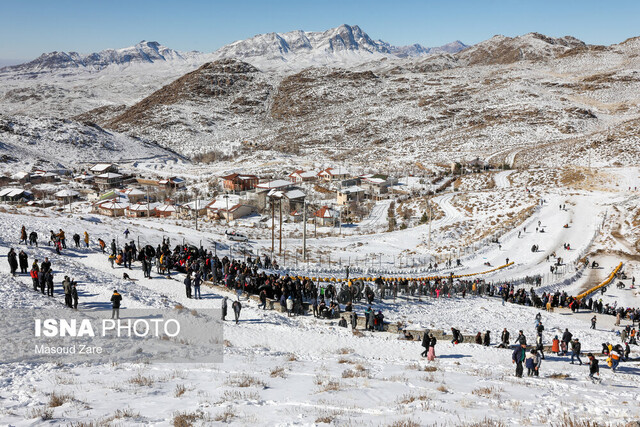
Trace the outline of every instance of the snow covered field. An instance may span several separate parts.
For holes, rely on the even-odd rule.
[[[0,425],[60,424],[65,425],[208,425],[229,422],[241,425],[309,425],[322,423],[408,426],[419,425],[565,425],[575,422],[623,425],[640,419],[640,367],[638,346],[632,346],[631,359],[613,374],[600,357],[602,383],[595,384],[588,378],[588,366],[570,365],[569,358],[548,354],[542,363],[540,377],[515,379],[510,350],[496,348],[502,329],[507,327],[513,340],[522,329],[530,342],[534,341],[534,308],[508,304],[503,306],[499,298],[483,297],[421,299],[402,295],[395,299],[375,300],[373,308],[382,311],[390,323],[402,322],[411,330],[448,330],[456,326],[466,337],[465,343],[453,346],[446,337],[437,342],[435,363],[422,358],[420,342],[399,340],[397,334],[363,331],[357,335],[331,321],[311,317],[289,317],[273,310],[260,310],[254,300],[244,300],[240,323],[225,322],[223,364],[163,363],[147,360],[136,363],[22,363],[0,364]],[[130,239],[155,246],[165,237],[211,248],[214,241],[219,252],[227,254],[228,246],[220,227],[201,232],[169,221],[114,219],[82,213],[71,215],[42,210],[4,206],[0,215],[2,254],[18,246],[20,226],[39,232],[40,248],[27,247],[28,259],[50,257],[55,274],[56,294],[54,299],[32,291],[28,275],[10,276],[7,262],[0,263],[0,289],[4,308],[63,307],[60,279],[66,274],[78,281],[80,310],[109,307],[109,298],[116,287],[123,296],[123,315],[128,309],[152,307],[174,310],[179,304],[189,309],[219,308],[226,291],[204,286],[202,300],[186,299],[181,274],[172,280],[153,275],[146,280],[137,262],[131,271],[112,267],[96,245],[97,238],[122,240],[125,227],[131,231]],[[638,209],[636,194],[613,186],[610,190],[589,192],[567,188],[536,187],[535,198],[544,202],[500,237],[500,244],[481,245],[461,258],[463,266],[453,270],[457,274],[480,272],[510,259],[515,265],[484,277],[488,281],[507,281],[529,275],[546,275],[553,260],[545,260],[554,251],[570,265],[589,252],[601,263],[602,270],[589,270],[578,277],[570,270],[548,278],[542,289],[559,289],[574,294],[603,280],[618,262],[623,261],[630,277],[637,267],[633,248],[624,247],[636,237],[632,219]],[[381,253],[390,258],[407,250],[427,256],[425,225],[387,233],[337,236],[309,240],[310,248],[323,247],[337,257],[339,253],[362,257],[368,253]],[[597,330],[589,330],[591,314],[558,310],[542,314],[545,345],[567,328],[582,342],[582,351],[599,353],[603,342],[620,342],[613,317],[599,314]],[[446,215],[433,223],[433,240],[439,243],[468,220],[487,225],[491,218],[462,211],[458,193],[448,193],[435,200]],[[518,172],[494,174],[497,189],[464,192],[495,211],[498,205],[491,195],[513,192],[511,181]],[[602,300],[626,306],[638,306],[638,291],[609,287]],[[70,247],[59,255],[46,242],[50,230],[65,229]],[[71,235],[88,231],[91,248],[71,248]],[[491,348],[471,343],[476,332],[491,331]],[[637,182],[637,169],[610,171],[630,184]],[[270,241],[264,236],[249,243],[255,249],[270,249]],[[383,203],[366,221],[384,221],[386,209]],[[421,276],[420,272],[396,268],[397,274]],[[299,239],[287,239],[287,248],[300,245]],[[355,308],[359,315],[367,307],[358,303]],[[541,247],[535,254],[530,249],[534,243]],[[571,243],[571,251],[563,250],[563,243]],[[124,271],[136,281],[122,279]]]

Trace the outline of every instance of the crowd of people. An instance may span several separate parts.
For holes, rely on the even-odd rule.
[[[133,240],[126,242],[121,249],[114,238],[111,242],[108,258],[112,268],[132,269],[133,263],[139,262],[146,278],[151,278],[154,265],[158,275],[169,276],[174,272],[183,273],[186,298],[201,299],[201,284],[206,281],[243,293],[259,296],[260,308],[266,309],[267,301],[271,300],[290,316],[302,315],[309,306],[314,316],[320,318],[339,319],[339,326],[346,327],[351,323],[354,331],[358,326],[354,303],[363,300],[369,303],[363,311],[365,331],[385,331],[384,316],[380,310],[373,310],[374,299],[396,298],[400,295],[417,297],[444,298],[465,297],[469,295],[501,298],[503,302],[524,305],[551,310],[555,307],[566,307],[573,311],[590,310],[597,314],[610,315],[631,320],[633,326],[640,321],[640,309],[616,307],[591,298],[581,301],[563,292],[537,294],[535,289],[516,288],[513,284],[492,284],[479,279],[467,280],[454,280],[452,276],[428,280],[407,278],[387,279],[380,278],[365,283],[357,280],[329,283],[317,283],[309,278],[277,273],[274,269],[278,264],[265,255],[261,258],[231,259],[200,247],[185,244],[172,246],[168,237],[155,247],[148,245],[138,248]],[[535,343],[529,348],[523,331],[519,331],[512,357],[517,376],[521,377],[526,366],[528,375],[538,376],[544,355],[543,326],[538,314],[535,327],[536,336]],[[53,296],[54,276],[50,261],[46,257],[43,262],[34,261],[29,272],[35,290]],[[613,370],[629,353],[629,344],[637,344],[635,327],[630,327],[622,336],[623,344],[612,345],[603,342],[603,349]],[[557,355],[566,355],[571,349],[571,363],[582,363],[580,342],[566,330],[561,339],[554,337],[550,350]],[[7,255],[12,275],[27,273],[28,257],[23,249],[18,254],[12,247]],[[76,281],[65,275],[62,284],[66,306],[78,308],[78,293]],[[436,337],[427,331],[422,338],[423,356],[432,361],[435,357]],[[50,244],[55,245],[57,253],[66,248],[65,233],[61,228],[58,233],[51,232]],[[20,234],[20,243],[37,246],[37,234],[22,227]],[[478,345],[491,346],[491,331],[485,331],[484,335],[478,331],[474,341]],[[498,348],[511,348],[510,333],[504,328]],[[111,300],[116,317],[122,297],[116,290]],[[458,329],[451,328],[454,345],[463,342],[464,338]],[[241,305],[239,298],[232,304],[237,324],[240,316]],[[222,318],[226,319],[227,301],[227,296],[222,300]],[[76,247],[80,246],[81,236],[77,233],[72,236]],[[597,367],[597,360],[589,354],[590,367]],[[105,240],[98,239],[99,248],[105,253]],[[89,234],[84,232],[84,245],[89,248]],[[405,339],[414,339],[410,333],[404,332]],[[344,317],[343,313],[350,313],[350,322]],[[128,273],[124,273],[123,278],[129,279]],[[595,329],[595,316],[591,323]]]

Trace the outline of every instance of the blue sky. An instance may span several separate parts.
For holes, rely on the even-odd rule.
[[[91,0],[78,1],[58,0],[0,0],[0,60],[33,59],[45,51],[76,51],[84,53],[133,45],[143,39],[154,40],[174,49],[210,52],[232,41],[267,32],[283,32],[297,29],[320,31],[345,23],[359,26],[374,39],[382,39],[396,45],[418,43],[428,46],[437,46],[457,39],[471,45],[497,34],[512,36],[534,31],[553,36],[572,35],[592,44],[612,44],[640,34],[640,0],[611,2],[584,0],[529,1],[525,0],[499,1],[357,1],[251,0],[235,1]]]

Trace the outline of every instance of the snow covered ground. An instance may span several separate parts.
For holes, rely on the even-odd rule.
[[[460,329],[467,339],[455,347],[445,338],[437,342],[435,363],[420,358],[421,342],[399,340],[395,334],[363,332],[355,335],[329,321],[259,310],[255,301],[245,301],[240,323],[225,322],[223,364],[162,363],[151,361],[136,363],[0,363],[0,425],[64,424],[177,425],[183,420],[199,426],[228,422],[244,425],[368,424],[373,425],[474,425],[493,422],[497,425],[566,425],[573,421],[622,424],[640,419],[640,367],[638,346],[632,346],[631,361],[622,364],[618,373],[611,373],[601,356],[601,384],[590,382],[586,365],[571,365],[568,358],[548,354],[542,364],[540,377],[516,379],[510,351],[470,343],[477,332],[490,331],[493,346],[506,326],[514,339],[520,329],[533,342],[535,308],[501,303],[498,298],[481,297],[425,299],[403,296],[374,303],[374,310],[381,310],[389,322],[401,322],[412,330],[449,330],[452,326]],[[222,237],[222,228],[201,231],[169,221],[111,219],[84,213],[69,215],[47,210],[3,206],[0,216],[0,254],[5,255],[10,247],[17,248],[20,226],[39,232],[40,248],[27,247],[28,259],[50,257],[55,274],[56,294],[54,299],[32,292],[28,275],[10,276],[7,262],[0,263],[0,289],[4,308],[62,307],[61,278],[68,274],[78,282],[82,311],[106,307],[114,287],[123,295],[123,314],[129,309],[150,307],[171,310],[177,305],[196,310],[219,307],[224,290],[204,287],[202,300],[186,299],[180,274],[174,280],[158,277],[144,278],[138,262],[131,271],[112,267],[96,245],[97,238],[122,240],[124,227],[131,231],[130,239],[155,245],[165,236],[178,243],[190,242],[227,253],[229,243]],[[634,253],[622,253],[623,243],[610,240],[617,221],[630,223],[636,196],[628,191],[592,192],[562,188],[539,190],[537,196],[545,202],[521,223],[501,236],[499,244],[487,244],[462,257],[463,265],[456,273],[476,273],[504,263],[506,256],[516,264],[485,278],[490,281],[506,281],[527,275],[546,274],[552,261],[545,258],[554,251],[570,265],[585,253],[593,253],[603,269],[590,270],[561,289],[573,294],[604,279],[621,259],[630,275],[635,271]],[[390,257],[406,251],[424,251],[427,226],[365,236],[347,235],[308,240],[311,248],[323,247],[335,258],[380,253]],[[612,316],[598,316],[597,330],[589,329],[591,314],[558,310],[543,314],[545,344],[567,327],[582,342],[583,352],[599,352],[602,342],[620,342]],[[89,232],[91,248],[69,248],[59,255],[46,242],[49,231],[63,228],[70,239],[71,234]],[[440,229],[460,223],[468,214],[455,207],[455,192],[434,199],[446,215],[433,224],[435,239],[441,239]],[[602,297],[607,302],[638,307],[638,294],[626,286],[626,290],[610,287]],[[382,202],[368,221],[384,223],[387,209]],[[496,174],[497,192],[506,191],[509,175]],[[251,242],[253,248],[270,248],[270,241],[265,236]],[[556,284],[574,276],[574,271],[567,271],[550,281]],[[620,229],[621,237],[632,240],[632,225]],[[631,183],[637,172],[620,174]],[[288,248],[299,244],[299,238],[287,239]],[[625,206],[614,217],[612,206]],[[564,251],[562,243],[571,243],[571,251]],[[539,252],[531,253],[532,244],[539,244]],[[366,306],[358,304],[355,309],[360,315]],[[124,271],[136,281],[123,280]]]

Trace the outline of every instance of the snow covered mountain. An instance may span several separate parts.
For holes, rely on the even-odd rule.
[[[180,52],[162,45],[157,42],[144,40],[133,46],[119,49],[107,49],[96,53],[82,54],[75,52],[53,52],[44,54],[30,62],[0,69],[0,74],[16,73],[21,74],[38,74],[63,70],[84,69],[90,71],[99,71],[112,65],[125,66],[132,64],[151,64],[159,62],[189,62],[203,60],[204,54],[196,51],[186,52]]]
[[[446,53],[454,54],[468,48],[469,46],[458,40],[438,47],[426,47],[419,44],[415,44],[407,46],[393,46],[381,40],[377,41],[388,48],[389,52],[400,58],[413,57],[418,57],[437,54]]]
[[[294,65],[323,64],[349,61],[357,63],[383,57],[412,57],[428,55],[438,53],[455,53],[467,47],[464,43],[457,41],[440,47],[430,48],[417,44],[409,46],[397,47],[381,40],[374,40],[357,25],[351,26],[346,24],[321,32],[307,32],[299,30],[283,33],[272,33],[257,35],[251,38],[234,42],[221,48],[213,54],[217,59],[228,58],[239,59],[257,65],[269,66],[285,63]],[[304,68],[299,66],[295,68]]]

